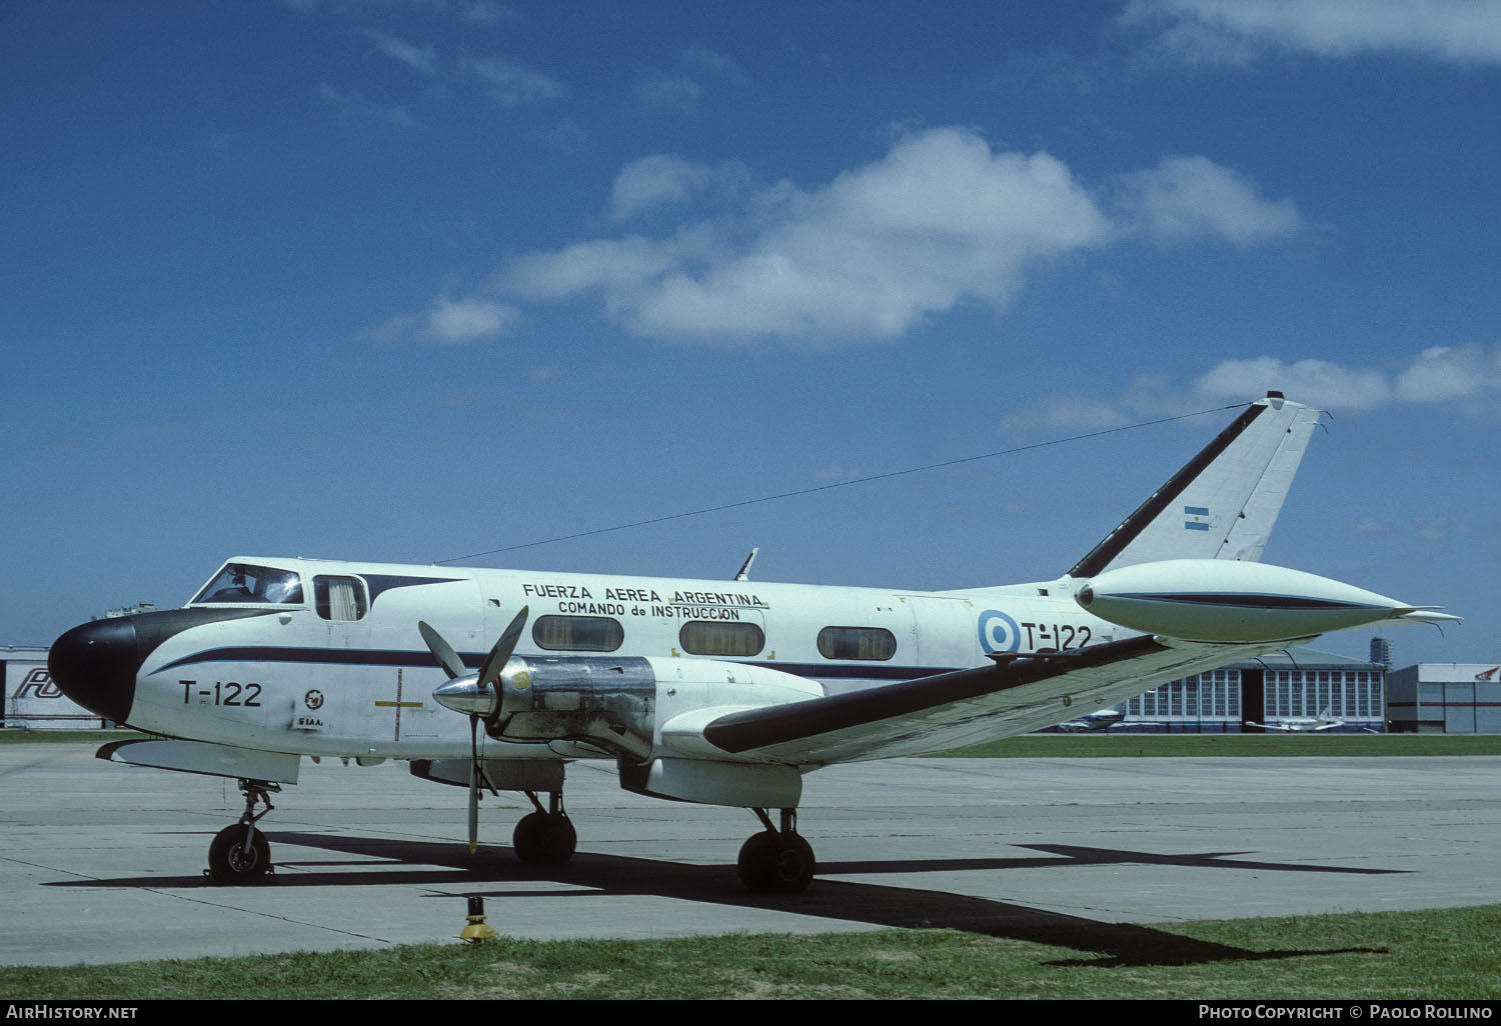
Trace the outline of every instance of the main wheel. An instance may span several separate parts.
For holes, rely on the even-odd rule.
[[[519,821],[513,834],[513,847],[519,860],[527,863],[555,865],[569,861],[575,852],[577,838],[576,831],[568,817],[561,813],[532,812]]]
[[[249,845],[245,843],[247,831],[246,824],[235,824],[219,832],[210,845],[208,876],[211,882],[221,885],[239,885],[260,883],[271,869],[270,846],[263,833],[256,831]]]
[[[812,881],[816,868],[816,862],[810,845],[798,834],[780,834],[774,831],[762,831],[747,840],[740,851],[738,861],[739,876],[747,888],[753,891],[771,893],[797,893],[803,891]]]

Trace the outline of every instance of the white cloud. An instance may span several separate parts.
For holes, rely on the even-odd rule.
[[[1060,395],[1039,401],[1002,421],[1002,428],[1050,428],[1099,429],[1157,416],[1173,416],[1211,403],[1244,401],[1272,390],[1281,391],[1291,399],[1333,412],[1378,409],[1392,404],[1441,405],[1468,418],[1494,417],[1501,406],[1501,346],[1438,346],[1424,350],[1394,374],[1377,368],[1348,367],[1314,357],[1290,362],[1270,356],[1225,360],[1187,384],[1176,384],[1160,377],[1133,379],[1114,397],[1099,399]],[[1374,520],[1364,530],[1382,529]]]
[[[773,336],[822,340],[896,337],[927,316],[944,311],[970,297],[1002,306],[1020,286],[1025,269],[1037,262],[1101,245],[1111,233],[1107,220],[1065,165],[1047,154],[993,153],[978,135],[954,129],[940,129],[900,140],[884,158],[843,174],[827,185],[808,192],[785,182],[752,196],[744,214],[687,227],[668,239],[599,240],[515,259],[498,276],[502,286],[531,299],[560,299],[588,292],[600,292],[608,312],[636,333],[664,337],[731,341]],[[693,184],[686,173],[675,187],[678,195]],[[665,178],[658,180],[658,195],[671,191]]]
[[[1392,390],[1385,374],[1377,370],[1348,368],[1320,359],[1305,359],[1290,363],[1264,355],[1258,358],[1225,361],[1199,378],[1192,387],[1195,394],[1209,400],[1244,399],[1277,390],[1300,402],[1330,410],[1354,410],[1381,407],[1391,400]]]
[[[673,238],[660,241],[635,236],[617,240],[598,240],[573,244],[554,254],[540,253],[515,258],[493,279],[492,286],[536,300],[560,300],[582,292],[598,290],[604,294],[611,309],[618,309],[650,287],[652,281],[676,268],[706,247],[707,239],[702,231],[688,230]]]
[[[436,69],[436,52],[432,46],[418,47],[390,34],[377,29],[364,29],[360,32],[371,40],[379,52],[415,70],[428,74],[434,73]]]
[[[1274,202],[1260,198],[1253,184],[1244,177],[1201,156],[1172,156],[1163,159],[1156,168],[1124,175],[1117,201],[1124,213],[1124,228],[1138,230],[1162,241],[1179,242],[1215,235],[1236,245],[1248,245],[1295,234],[1304,226],[1295,204],[1287,199]]]
[[[1395,391],[1400,399],[1411,402],[1432,403],[1476,399],[1486,394],[1501,391],[1501,346],[1489,350],[1477,345],[1456,347],[1442,346],[1426,349],[1396,380]]]
[[[1247,63],[1266,51],[1303,52],[1329,58],[1344,58],[1363,53],[1401,53],[1461,63],[1501,61],[1501,6],[1489,0],[1131,0],[1121,17],[1127,23],[1163,26],[1153,45],[1154,56],[1192,63]]]
[[[423,315],[403,314],[394,316],[369,334],[375,341],[388,343],[415,340],[446,344],[459,344],[498,338],[515,329],[522,320],[522,312],[508,305],[479,297],[452,299],[445,296],[436,298]]]
[[[499,337],[519,324],[520,313],[514,308],[504,304],[472,297],[455,300],[440,296],[434,303],[419,334],[433,341],[444,343],[459,343]]]
[[[741,164],[728,162],[717,167],[689,161],[671,154],[658,154],[641,158],[626,166],[616,177],[611,196],[611,216],[616,220],[627,220],[647,210],[679,204],[713,187],[731,194],[750,180],[750,171]]]
[[[653,70],[638,82],[635,91],[642,112],[675,114],[689,118],[697,116],[706,90],[701,78],[708,78],[738,86],[745,86],[750,80],[731,58],[698,44],[693,44],[680,53],[675,71]]]
[[[1271,357],[1225,361],[1198,379],[1194,386],[1195,393],[1206,398],[1245,397],[1269,388],[1282,390],[1291,398],[1329,409],[1370,409],[1396,402],[1426,405],[1458,404],[1459,411],[1471,416],[1494,408],[1501,397],[1501,346],[1435,346],[1424,350],[1394,375],[1374,368],[1351,368],[1316,359],[1305,359],[1289,364]]]
[[[564,88],[553,79],[541,73],[525,68],[499,57],[484,59],[469,59],[466,64],[468,69],[486,82],[495,101],[506,108],[545,102],[562,98],[565,94]]]
[[[1217,237],[1243,246],[1295,233],[1303,224],[1292,201],[1264,201],[1245,178],[1202,157],[1171,157],[1156,168],[1117,179],[1111,190],[1117,217],[1109,216],[1062,162],[1048,154],[996,153],[972,130],[941,128],[901,137],[883,158],[840,174],[823,186],[807,190],[785,181],[751,194],[743,188],[750,173],[739,164],[710,167],[665,153],[627,165],[616,178],[610,209],[617,220],[705,195],[706,189],[743,200],[739,208],[657,238],[598,239],[512,259],[496,277],[495,287],[532,300],[553,301],[598,294],[607,314],[638,335],[741,343],[770,336],[819,342],[896,338],[927,318],[971,300],[1003,308],[1038,265],[1097,249],[1130,235],[1175,242]]]
[[[660,154],[641,158],[626,166],[617,176],[612,190],[611,213],[616,220],[628,219],[644,209],[681,202],[706,185],[709,175],[708,167],[668,154]]]

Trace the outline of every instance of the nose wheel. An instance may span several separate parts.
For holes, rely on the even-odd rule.
[[[263,833],[256,830],[256,822],[274,808],[269,795],[280,791],[280,786],[271,782],[242,780],[237,783],[246,800],[245,811],[238,822],[222,830],[216,835],[209,848],[209,865],[203,874],[212,883],[218,885],[243,885],[260,883],[275,873],[271,863],[270,846]],[[263,801],[266,808],[257,815],[254,808]]]
[[[774,827],[765,809],[758,808],[753,810],[765,826],[765,830],[750,837],[741,848],[738,860],[738,873],[743,884],[751,891],[765,893],[800,893],[811,883],[816,869],[816,862],[812,848],[796,831],[796,809],[781,809],[781,830]]]

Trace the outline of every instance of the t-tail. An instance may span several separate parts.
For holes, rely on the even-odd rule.
[[[1092,578],[1108,570],[1143,563],[1177,559],[1221,559],[1254,562],[1260,559],[1321,412],[1285,399],[1280,392],[1269,392],[1266,398],[1250,403],[1241,415],[1118,526],[1067,573],[1072,578]]]
[[[1321,412],[1272,393],[1252,403],[1224,430],[1067,573],[1074,601],[1097,616],[1133,630],[1190,642],[1244,645],[1307,640],[1326,632],[1384,623],[1445,623],[1459,619],[1430,607],[1415,606],[1326,578],[1259,562]]]

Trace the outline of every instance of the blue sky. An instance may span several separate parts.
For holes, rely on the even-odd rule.
[[[728,578],[758,545],[757,579],[917,588],[963,587],[1056,577],[1231,418],[1222,408],[1275,389],[1328,411],[1265,558],[1466,616],[1460,628],[1393,631],[1397,661],[1501,661],[1497,561],[1501,372],[1496,231],[1501,212],[1501,3],[1428,0],[1137,0],[1091,3],[497,3],[486,0],[268,0],[230,4],[14,0],[0,7],[0,265],[7,507],[0,642],[35,645],[109,608],[142,600],[179,605],[233,553],[431,562],[499,549],[474,564]],[[545,539],[1108,430],[1092,438],[707,515],[536,546]],[[1321,647],[1363,657],[1368,635],[1346,633]]]

